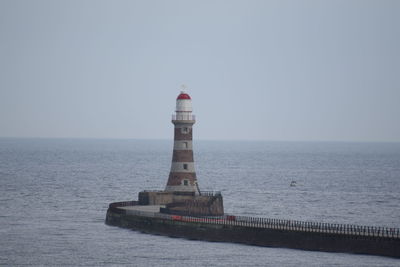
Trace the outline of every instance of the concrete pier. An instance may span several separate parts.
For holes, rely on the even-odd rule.
[[[154,205],[150,206],[137,206],[137,202],[120,202],[111,204],[107,212],[106,223],[110,225],[118,226],[155,234],[209,241],[230,242],[261,246],[289,248],[307,250],[331,252],[339,252],[386,256],[400,258],[400,232],[398,228],[388,228],[350,225],[324,224],[313,222],[307,222],[227,215],[214,217],[199,217],[164,214],[157,211],[161,206]]]

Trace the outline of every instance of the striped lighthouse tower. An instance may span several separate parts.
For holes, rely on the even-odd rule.
[[[168,181],[165,190],[171,192],[181,191],[188,192],[195,192],[196,196],[199,192],[195,171],[192,144],[192,127],[195,122],[195,117],[192,113],[192,105],[190,96],[185,91],[181,91],[176,100],[176,113],[172,117],[172,122],[174,125],[174,147],[171,168]]]

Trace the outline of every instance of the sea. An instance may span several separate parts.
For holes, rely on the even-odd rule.
[[[167,181],[171,162],[173,144],[172,140],[145,140],[0,138],[0,265],[5,266],[348,266],[400,266],[400,260],[387,257],[338,253],[312,252],[292,249],[261,247],[238,244],[189,240],[142,233],[104,224],[109,202],[136,200],[139,191],[144,190],[164,189]],[[221,191],[224,198],[225,212],[230,214],[282,219],[377,226],[400,227],[400,143],[303,142],[231,141],[200,141],[194,141],[195,164],[200,190]]]

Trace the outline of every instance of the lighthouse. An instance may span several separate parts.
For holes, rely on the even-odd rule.
[[[172,117],[172,122],[174,125],[174,141],[172,161],[168,180],[165,191],[170,192],[194,192],[197,196],[200,192],[198,187],[194,164],[192,139],[193,135],[193,126],[195,122],[195,115],[192,114],[192,106],[191,97],[185,91],[181,91],[176,100],[176,108],[175,113]]]

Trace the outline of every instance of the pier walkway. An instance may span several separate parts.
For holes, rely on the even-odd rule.
[[[219,217],[203,217],[181,216],[160,213],[159,210],[162,205],[149,206],[151,205],[142,206],[138,205],[137,201],[129,201],[125,202],[118,202],[109,204],[111,209],[119,213],[123,212],[128,215],[132,215],[157,218],[192,223],[201,223],[227,225],[255,228],[262,228],[292,231],[310,232],[343,235],[347,235],[365,237],[374,237],[396,239],[400,239],[400,229],[398,228],[379,227],[369,226],[363,226],[348,224],[337,224],[301,221],[251,217],[244,216],[226,215]]]

